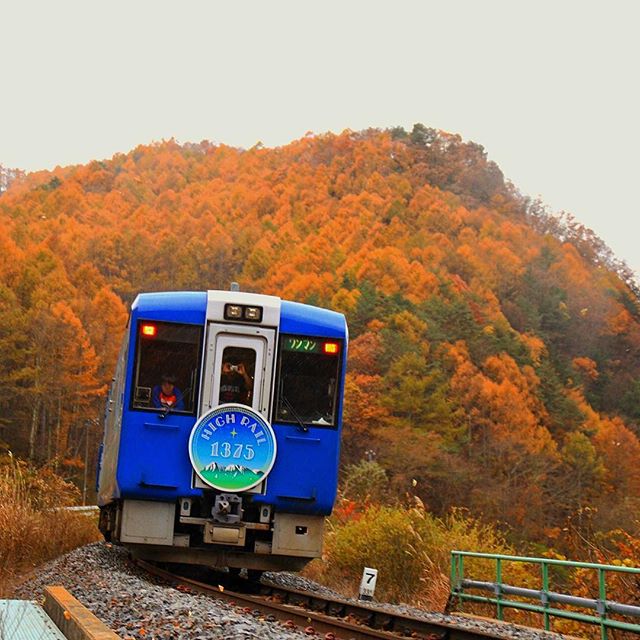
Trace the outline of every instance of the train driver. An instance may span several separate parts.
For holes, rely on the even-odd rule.
[[[161,384],[154,387],[152,393],[152,403],[154,407],[159,408],[185,410],[183,395],[181,391],[175,386],[175,377],[168,374],[164,374],[161,379]]]
[[[245,365],[239,358],[234,357],[230,357],[223,360],[222,370],[220,382],[220,388],[219,403],[234,403],[245,404],[251,407],[253,384],[253,380],[247,371]]]

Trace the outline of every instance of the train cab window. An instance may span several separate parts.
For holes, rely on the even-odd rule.
[[[173,412],[194,413],[195,409],[202,340],[202,328],[198,326],[163,322],[149,322],[141,321],[138,326],[136,359],[132,403],[133,409],[165,410],[169,409]]]
[[[220,383],[219,403],[234,403],[252,406],[253,396],[253,385],[256,363],[256,350],[248,348],[228,346],[223,350]]]
[[[280,342],[275,420],[281,422],[301,423],[323,426],[334,426],[336,421],[337,394],[341,365],[342,341],[302,336],[282,335]]]

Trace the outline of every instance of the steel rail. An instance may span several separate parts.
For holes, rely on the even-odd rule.
[[[258,585],[263,595],[258,596],[232,591],[222,586],[215,586],[162,569],[145,561],[135,559],[135,564],[151,574],[188,589],[246,608],[248,613],[257,611],[273,618],[288,621],[312,633],[332,634],[335,638],[359,640],[382,639],[397,639],[399,635],[406,637],[448,640],[485,640],[503,637],[486,631],[459,626],[452,623],[430,621],[398,614],[373,606],[366,606],[264,583]]]

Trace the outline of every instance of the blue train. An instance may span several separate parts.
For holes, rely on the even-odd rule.
[[[135,299],[107,404],[98,471],[98,499],[101,530],[106,538],[125,545],[140,558],[249,570],[296,570],[321,553],[324,519],[332,510],[336,495],[348,331],[343,314],[274,297],[233,291],[144,293]]]

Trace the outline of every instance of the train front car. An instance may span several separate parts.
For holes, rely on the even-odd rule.
[[[142,294],[135,300],[108,402],[98,479],[101,530],[108,539],[127,545],[138,557],[170,562],[182,562],[258,570],[296,570],[321,553],[324,522],[335,502],[348,331],[343,314],[262,295],[234,292],[212,291]]]

